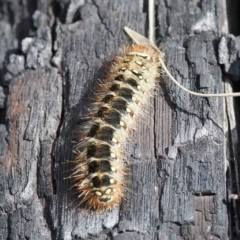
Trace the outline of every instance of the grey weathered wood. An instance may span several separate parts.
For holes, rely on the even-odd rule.
[[[79,120],[84,114],[93,90],[104,69],[102,63],[110,59],[122,46],[131,43],[122,30],[125,25],[145,35],[147,27],[146,12],[146,3],[141,1],[117,1],[103,0],[69,1],[59,0],[53,5],[48,1],[39,0],[34,3],[17,1],[9,7],[7,3],[2,3],[0,38],[1,83],[7,96],[6,102],[0,89],[0,105],[6,109],[1,110],[0,125],[0,160],[1,166],[0,191],[0,235],[2,239],[162,239],[235,239],[240,237],[239,224],[238,203],[228,199],[228,194],[239,194],[237,131],[237,120],[234,115],[233,101],[220,98],[203,98],[192,96],[179,89],[163,75],[150,104],[143,110],[148,113],[140,119],[127,144],[125,155],[130,170],[128,188],[126,199],[119,208],[103,213],[90,212],[78,207],[70,180],[63,180],[70,174],[72,165],[64,163],[73,158],[72,152],[74,135],[78,127]],[[166,64],[173,75],[186,87],[192,90],[208,93],[228,91],[230,79],[239,80],[238,56],[239,50],[239,39],[229,35],[222,37],[222,32],[226,33],[226,17],[224,1],[213,0],[207,1],[187,1],[183,0],[169,1],[157,0],[156,5],[157,40],[165,54]]]
[[[226,152],[225,137],[223,103],[223,99],[213,98],[208,99],[190,96],[170,84],[166,84],[168,91],[171,95],[171,103],[176,105],[173,118],[172,143],[166,156],[160,158],[159,164],[161,171],[164,171],[164,186],[161,198],[162,222],[158,236],[173,239],[180,237],[193,239],[200,238],[213,239],[217,238],[226,239],[228,235],[228,226],[227,209],[225,203],[226,197],[225,150]],[[170,20],[164,30],[160,27],[159,34],[167,33],[167,38],[162,45],[167,57],[167,63],[174,76],[188,89],[204,92],[222,92],[221,82],[222,78],[221,68],[218,64],[216,52],[217,40],[221,31],[220,23],[221,18],[219,14],[221,7],[217,1],[200,2],[201,7],[193,2],[178,1],[178,4],[171,4],[171,14],[166,17]],[[159,19],[164,18],[159,11]]]
[[[239,165],[238,161],[239,153],[239,145],[238,134],[239,128],[238,124],[239,118],[238,107],[239,103],[239,99],[226,99],[226,121],[228,125],[228,135],[227,144],[229,148],[227,154],[229,161],[228,169],[227,174],[228,182],[227,189],[229,198],[233,194],[240,196],[239,171]],[[225,82],[225,87],[227,91],[231,91],[232,85],[237,83],[240,77],[239,66],[239,54],[240,48],[239,41],[239,37],[235,37],[230,34],[221,37],[218,50],[219,54],[219,63],[223,65],[223,70],[225,74],[224,78]],[[232,238],[239,237],[240,233],[239,224],[240,223],[238,211],[239,207],[238,201],[229,199],[229,226],[235,226],[229,230],[230,236]],[[233,82],[230,81],[232,78]]]

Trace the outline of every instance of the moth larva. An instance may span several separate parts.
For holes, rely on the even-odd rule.
[[[81,135],[78,147],[77,155],[74,161],[76,165],[73,173],[70,177],[74,179],[76,188],[79,193],[79,196],[89,209],[101,210],[110,209],[116,205],[120,204],[123,197],[126,186],[126,165],[123,159],[123,149],[128,135],[128,131],[133,128],[143,105],[147,103],[152,93],[159,75],[160,68],[159,57],[159,53],[152,46],[145,44],[137,44],[128,47],[120,54],[116,56],[107,77],[103,80],[101,85],[95,95],[95,102],[89,107],[90,114],[81,129]]]

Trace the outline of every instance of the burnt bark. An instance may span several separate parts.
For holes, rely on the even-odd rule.
[[[2,239],[215,239],[240,239],[239,220],[239,202],[228,197],[234,194],[240,197],[238,159],[239,154],[238,145],[238,99],[225,98],[203,98],[189,95],[171,83],[166,75],[162,75],[150,103],[144,110],[147,114],[140,118],[127,143],[125,155],[130,171],[126,198],[118,209],[99,213],[78,207],[71,180],[65,179],[71,174],[72,163],[65,163],[73,158],[74,137],[79,126],[79,120],[87,112],[86,107],[98,82],[104,75],[104,64],[108,61],[125,45],[131,44],[131,40],[123,33],[123,27],[128,26],[143,35],[147,35],[148,26],[147,15],[147,1],[139,1],[81,0],[77,1],[57,0],[52,2],[43,0],[7,1],[1,0],[0,5],[0,63],[0,172],[0,235]],[[155,0],[156,41],[165,54],[165,63],[173,75],[185,88],[204,93],[218,93],[232,91],[239,91],[239,58],[240,44],[239,37],[232,35],[240,33],[235,14],[231,15],[232,4],[216,0],[189,1],[185,0],[167,1]]]

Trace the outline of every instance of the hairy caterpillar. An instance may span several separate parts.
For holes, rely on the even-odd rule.
[[[81,135],[76,157],[74,161],[76,165],[73,173],[70,177],[74,179],[77,191],[88,209],[102,210],[109,209],[116,205],[120,204],[123,197],[126,183],[125,174],[126,176],[126,166],[123,159],[123,148],[125,144],[129,129],[133,129],[137,117],[141,111],[142,106],[147,103],[155,86],[156,80],[159,76],[160,68],[159,58],[163,57],[150,45],[145,43],[143,44],[136,44],[126,48],[120,54],[116,56],[107,77],[103,80],[101,85],[95,95],[96,101],[90,107],[90,114],[81,129]]]

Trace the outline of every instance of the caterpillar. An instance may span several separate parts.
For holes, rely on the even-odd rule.
[[[75,162],[75,167],[71,177],[74,181],[74,185],[81,198],[87,209],[93,209],[99,211],[110,209],[120,204],[123,198],[126,187],[126,181],[127,167],[123,157],[123,152],[125,143],[130,130],[134,127],[137,119],[142,111],[142,107],[147,104],[155,86],[156,80],[159,79],[161,66],[158,59],[163,57],[150,45],[145,43],[143,44],[135,44],[126,48],[114,58],[112,65],[107,76],[102,82],[95,94],[95,102],[89,106],[90,112],[81,128],[80,142],[77,148]]]
[[[233,97],[240,96],[240,93],[231,93],[209,94],[193,92],[180,85],[169,72],[163,61],[163,54],[152,42],[136,32],[126,27],[125,28],[126,33],[134,40],[135,44],[126,48],[119,54],[115,58],[109,71],[108,75],[103,81],[95,95],[95,102],[90,107],[90,114],[83,125],[76,157],[74,161],[76,165],[72,174],[70,177],[74,180],[74,184],[82,200],[80,204],[84,202],[88,209],[93,209],[99,211],[107,210],[119,205],[123,199],[126,186],[126,181],[127,167],[123,157],[123,151],[130,129],[134,128],[137,118],[141,114],[143,106],[146,105],[150,98],[162,71],[164,71],[173,82],[183,90],[193,95],[203,97]]]

